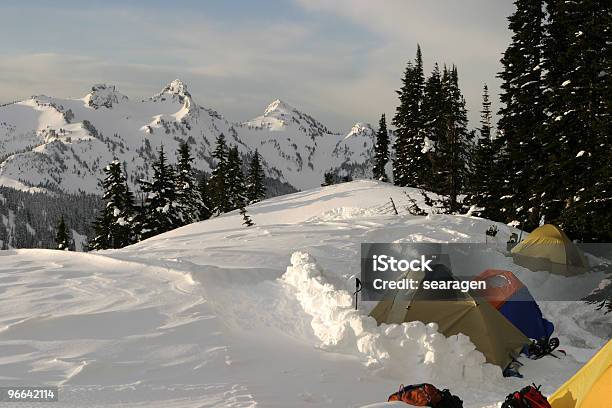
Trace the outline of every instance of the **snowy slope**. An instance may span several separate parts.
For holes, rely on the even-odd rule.
[[[435,215],[419,217],[406,214],[407,199],[402,189],[384,183],[359,181],[276,197],[247,208],[257,226],[245,229],[237,212],[187,226],[123,249],[84,254],[39,250],[3,251],[0,272],[0,380],[1,384],[60,384],[60,407],[109,406],[121,402],[124,407],[356,407],[381,402],[402,383],[430,381],[453,390],[465,400],[465,407],[493,407],[510,391],[536,380],[548,394],[569,377],[603,344],[606,333],[591,328],[609,326],[610,318],[582,303],[561,301],[543,305],[545,314],[556,322],[561,340],[570,355],[564,359],[545,358],[538,361],[525,361],[524,379],[504,379],[497,367],[488,365],[465,336],[443,337],[433,325],[378,326],[366,316],[370,303],[357,312],[353,311],[349,291],[355,285],[351,277],[359,273],[359,246],[361,242],[482,242],[490,221],[476,218]],[[534,274],[517,266],[498,252],[499,267],[511,269],[534,291],[552,276]],[[500,224],[499,243],[503,243],[514,230]],[[387,202],[393,196],[401,215],[389,214]]]
[[[38,95],[26,100],[0,107],[0,150],[4,153],[0,160],[0,184],[26,189],[35,187],[76,192],[99,193],[98,181],[102,176],[102,168],[115,157],[125,164],[133,185],[138,178],[146,176],[153,157],[162,143],[169,152],[172,159],[180,141],[191,143],[197,169],[209,172],[211,167],[211,154],[218,134],[223,133],[231,144],[236,144],[244,156],[257,149],[262,154],[266,174],[270,177],[290,184],[298,190],[320,185],[324,172],[330,170],[348,172],[357,176],[367,174],[368,163],[372,156],[373,134],[368,125],[358,124],[348,135],[334,132],[310,116],[279,100],[272,102],[260,117],[243,123],[232,122],[214,110],[198,105],[182,81],[174,80],[153,97],[142,100],[133,100],[122,94],[114,85],[96,84],[85,97],[78,99],[63,99]]]

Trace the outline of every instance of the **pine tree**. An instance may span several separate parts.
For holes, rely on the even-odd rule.
[[[250,227],[255,225],[254,223],[248,214],[246,209],[243,205],[240,209],[240,214],[243,218],[243,225],[247,226],[245,227]]]
[[[216,146],[212,156],[215,161],[215,166],[212,171],[212,174],[209,181],[209,188],[212,205],[212,214],[217,215],[229,211],[231,206],[227,189],[228,155],[228,150],[224,135],[220,134],[217,138],[216,142]]]
[[[63,216],[62,215],[57,226],[56,241],[56,246],[58,250],[62,250],[66,251],[71,250],[71,246],[72,241],[70,237],[70,233],[66,224]]]
[[[139,228],[140,238],[145,239],[179,227],[183,224],[181,217],[181,210],[177,200],[177,193],[175,184],[176,180],[175,173],[172,167],[167,161],[163,146],[163,144],[158,151],[158,157],[152,165],[154,172],[152,180],[140,180],[144,194],[144,200],[139,219]]]
[[[418,187],[424,185],[427,166],[427,157],[423,151],[424,147],[423,119],[421,115],[421,105],[423,98],[424,81],[422,56],[420,46],[418,46],[416,59],[414,64],[408,62],[402,81],[402,87],[397,92],[400,102],[393,120],[393,124],[396,128],[396,140],[394,144],[395,156],[393,163],[393,172],[395,185]]]
[[[472,155],[471,161],[468,190],[468,196],[466,199],[466,204],[477,207],[476,214],[489,219],[499,219],[500,215],[499,210],[499,186],[501,182],[500,172],[498,171],[499,165],[499,157],[497,149],[494,146],[492,131],[492,120],[491,103],[489,99],[488,86],[485,84],[483,88],[481,117],[479,130],[480,134]]]
[[[542,74],[542,43],[544,35],[543,21],[544,13],[542,0],[515,0],[516,12],[509,17],[509,27],[513,32],[512,41],[506,50],[501,60],[504,69],[499,75],[503,82],[502,86],[500,117],[498,127],[504,142],[503,150],[505,154],[501,164],[505,171],[507,180],[502,187],[502,210],[505,214],[506,221],[518,221],[523,229],[530,229],[536,226],[539,220],[539,197],[534,188],[539,182],[540,177],[545,173],[544,166],[549,159],[544,153],[542,145],[543,123],[545,119]]]
[[[389,138],[386,121],[385,114],[383,113],[380,118],[379,127],[376,137],[376,143],[374,148],[375,154],[374,161],[373,176],[375,180],[387,182],[388,178],[386,173],[385,168],[389,160]]]
[[[136,233],[134,223],[135,212],[134,203],[134,198],[128,187],[126,178],[118,160],[115,160],[104,168],[105,177],[102,182],[102,186],[104,191],[103,198],[106,202],[99,215],[93,225],[94,237],[89,243],[89,249],[96,250],[114,248],[121,248],[136,242]]]
[[[179,208],[181,222],[185,225],[199,220],[200,198],[196,183],[192,166],[193,158],[191,157],[189,143],[182,142],[177,153],[178,159],[176,174],[176,191],[177,201]]]
[[[198,189],[200,200],[201,198],[200,205],[198,211],[199,220],[202,221],[208,219],[212,216],[212,210],[213,206],[206,176],[202,175],[198,183]]]
[[[331,172],[325,172],[324,175],[324,180],[323,184],[321,184],[322,187],[331,185],[336,184],[334,173],[330,171]]]
[[[612,6],[609,1],[589,0],[578,2],[551,0],[547,2],[548,15],[547,34],[544,44],[544,61],[547,111],[549,115],[545,125],[546,136],[543,145],[547,158],[545,176],[537,191],[542,198],[542,211],[546,220],[560,225],[572,238],[588,241],[610,241],[612,237],[611,208],[612,198],[610,164],[612,157],[610,138],[612,127],[610,102],[612,98],[610,35],[612,24]]]
[[[436,150],[446,132],[444,113],[445,101],[441,75],[437,62],[432,71],[431,75],[427,78],[424,89],[424,99],[422,105],[423,131],[424,133],[424,146],[423,151],[429,162],[424,166],[425,180],[422,187],[430,191],[435,191],[440,182],[438,175],[445,164],[436,160]]]
[[[247,201],[245,184],[244,181],[244,174],[242,170],[242,162],[240,158],[237,146],[233,146],[229,149],[227,165],[226,184],[229,203],[229,211],[243,207]]]
[[[436,192],[442,196],[439,205],[444,212],[451,213],[458,213],[463,209],[458,197],[463,190],[467,175],[468,147],[470,143],[471,135],[467,128],[467,113],[464,99],[459,88],[457,67],[453,66],[450,70],[444,68],[442,79],[444,98],[443,114],[445,127],[445,132],[436,149],[436,160],[445,165],[438,170],[437,178],[441,181]]]
[[[264,198],[266,193],[264,183],[264,174],[261,165],[258,150],[256,149],[251,159],[247,179],[247,196],[248,204],[256,203]]]

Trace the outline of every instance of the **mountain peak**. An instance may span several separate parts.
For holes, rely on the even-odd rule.
[[[264,112],[264,116],[274,116],[278,115],[282,116],[284,115],[288,115],[293,112],[298,111],[294,107],[283,101],[279,99],[277,99],[270,103]]]
[[[183,81],[179,79],[175,79],[166,85],[158,94],[154,95],[151,99],[154,101],[163,101],[167,99],[176,100],[183,103],[186,98],[191,98],[191,95],[187,89],[187,85]]]
[[[97,109],[101,107],[110,108],[114,105],[128,100],[128,97],[119,92],[114,85],[102,84],[96,84],[92,86],[90,93],[85,96],[84,100],[91,108]]]

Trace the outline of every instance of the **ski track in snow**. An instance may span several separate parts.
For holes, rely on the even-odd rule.
[[[547,394],[567,379],[602,345],[611,319],[580,302],[542,302],[543,313],[554,321],[563,345],[570,355],[564,359],[523,360],[525,379],[506,379],[492,374],[476,386],[479,376],[490,372],[479,362],[476,351],[471,381],[454,377],[443,370],[453,343],[429,328],[418,328],[429,341],[410,332],[414,346],[402,350],[400,326],[369,327],[365,315],[374,304],[364,304],[358,315],[348,309],[346,294],[355,285],[351,277],[359,273],[360,242],[484,242],[484,232],[492,222],[476,218],[435,215],[420,217],[406,215],[404,190],[378,182],[359,181],[275,198],[247,208],[257,226],[245,229],[237,212],[166,233],[122,250],[81,253],[41,250],[2,251],[0,267],[0,379],[2,385],[51,384],[61,386],[59,407],[99,407],[117,405],[128,407],[358,407],[383,401],[402,383],[428,381],[447,387],[464,399],[465,407],[494,407],[511,391],[531,382],[542,383]],[[539,275],[517,267],[499,252],[499,267],[513,270],[533,291],[563,278]],[[390,195],[395,199],[401,216],[380,213]],[[501,224],[496,240],[500,247],[514,230]],[[387,350],[391,363],[373,359],[373,350]],[[364,325],[366,332],[352,332],[357,321]],[[299,251],[308,262],[297,261],[291,255]],[[381,333],[386,335],[368,344],[363,333],[374,339]],[[320,272],[299,275],[304,267]],[[429,367],[417,360],[429,356]],[[327,298],[320,310],[312,307]]]

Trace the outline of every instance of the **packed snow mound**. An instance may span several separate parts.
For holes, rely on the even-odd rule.
[[[95,109],[98,109],[103,107],[109,109],[118,104],[127,101],[128,97],[117,91],[115,85],[100,84],[92,85],[91,92],[86,95],[84,99],[87,105]]]
[[[399,381],[406,381],[406,376],[412,376],[415,381],[434,381],[445,384],[457,381],[465,381],[477,383],[487,380],[498,380],[502,378],[500,369],[493,365],[486,363],[484,355],[475,349],[468,337],[462,334],[446,337],[437,331],[438,327],[435,323],[426,324],[417,321],[396,325],[383,325],[379,327],[373,318],[363,315],[354,308],[352,295],[344,290],[339,290],[326,280],[322,269],[310,254],[302,252],[294,252],[291,257],[291,263],[281,280],[294,288],[297,298],[305,312],[312,316],[311,326],[316,336],[320,339],[322,348],[339,352],[359,355],[366,366],[387,377],[395,378]]]

